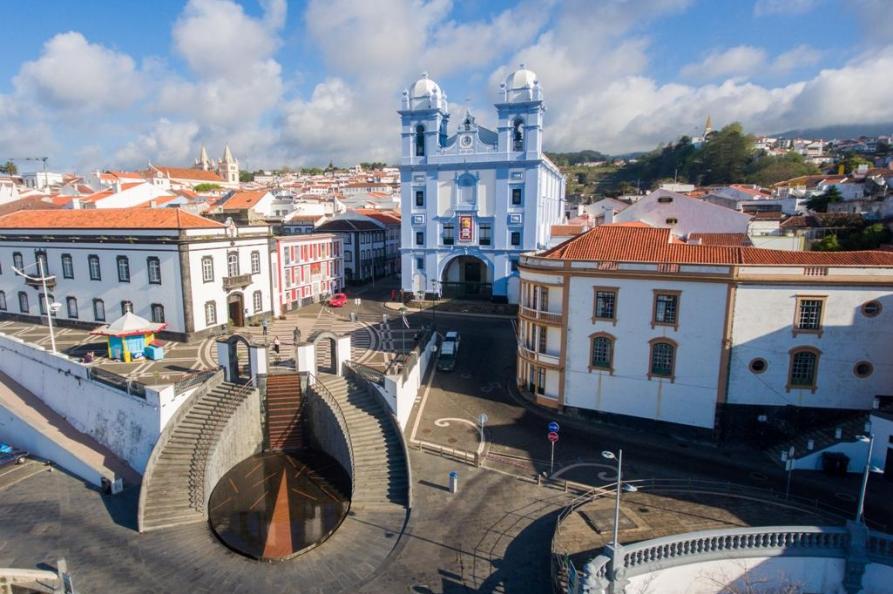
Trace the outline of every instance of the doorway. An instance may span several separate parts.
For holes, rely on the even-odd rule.
[[[244,300],[241,293],[233,293],[227,297],[229,322],[231,323],[236,327],[240,327],[244,326]]]

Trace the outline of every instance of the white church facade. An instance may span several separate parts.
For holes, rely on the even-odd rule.
[[[479,125],[468,108],[457,128],[450,135],[447,97],[433,80],[425,75],[404,92],[400,114],[402,122],[401,194],[402,226],[401,246],[402,290],[407,291],[517,303],[520,284],[518,266],[521,253],[546,248],[551,226],[561,221],[564,212],[565,180],[556,166],[542,153],[544,107],[542,89],[534,73],[522,66],[503,82],[496,108],[498,119],[496,132]]]

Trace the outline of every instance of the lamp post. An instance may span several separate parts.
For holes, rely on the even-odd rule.
[[[868,444],[868,448],[866,461],[859,496],[856,517],[856,523],[864,523],[864,502],[866,494],[868,481],[870,472],[874,470],[871,466],[871,458],[874,441],[874,434],[858,436],[858,440]]]
[[[56,278],[53,276],[46,276],[43,264],[43,257],[38,256],[36,263],[25,266],[20,270],[13,267],[14,272],[28,280],[41,282],[43,290],[44,307],[47,317],[51,343],[53,353],[57,352],[53,325],[52,321],[53,313],[58,310],[61,306],[55,302],[50,304],[46,281]],[[23,270],[37,265],[39,277],[33,277],[26,274]]]
[[[615,518],[614,523],[612,544],[616,552],[618,546],[620,509],[621,495],[621,490],[625,490],[628,492],[636,492],[637,488],[632,485],[624,485],[622,481],[622,447],[616,455],[612,452],[608,450],[602,452],[602,456],[606,459],[617,461],[617,484],[615,506]]]

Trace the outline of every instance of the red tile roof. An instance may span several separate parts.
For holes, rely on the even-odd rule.
[[[268,190],[254,190],[252,191],[238,191],[231,194],[221,205],[224,210],[237,210],[253,208],[268,192]]]
[[[693,244],[700,245],[740,246],[744,247],[752,245],[746,233],[690,233],[688,237],[688,242]]]
[[[0,217],[0,229],[176,229],[223,228],[223,224],[175,208],[155,209],[111,208],[113,209],[63,210],[29,210],[17,212]]]
[[[550,232],[553,237],[558,236],[574,236],[582,233],[585,229],[584,225],[570,224],[557,224],[551,226]]]
[[[222,177],[211,171],[207,171],[200,169],[171,167],[158,165],[153,165],[150,169],[144,172],[150,176],[154,174],[155,170],[160,171],[173,179],[182,179],[196,181],[200,181],[212,183],[221,183],[225,181]]]
[[[32,196],[19,199],[0,205],[0,216],[24,210],[44,210],[62,208],[64,204],[57,204],[53,201],[47,200],[39,196]]]
[[[386,225],[401,225],[401,218],[399,213],[394,211],[360,208],[353,211],[357,213],[374,219]]]
[[[562,260],[703,264],[834,266],[893,266],[893,253],[878,251],[826,252],[772,250],[752,247],[737,247],[714,245],[696,245],[672,242],[670,230],[666,228],[646,228],[614,225],[601,226],[567,241],[539,255],[544,258]]]

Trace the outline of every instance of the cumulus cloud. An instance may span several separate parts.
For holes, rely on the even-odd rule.
[[[815,65],[825,53],[821,50],[817,49],[806,44],[802,44],[778,55],[773,61],[771,65],[771,72],[777,75],[784,75],[799,68],[807,67]]]
[[[702,62],[690,64],[683,67],[681,73],[685,78],[710,80],[718,78],[742,76],[747,76],[757,71],[765,62],[767,58],[765,50],[747,45],[740,45],[725,50],[710,52]]]
[[[783,15],[790,15],[803,14],[809,12],[819,5],[821,0],[757,0],[754,5],[754,16],[760,16]]]
[[[46,42],[38,59],[24,63],[14,81],[17,91],[34,96],[51,107],[65,110],[94,111],[102,109],[121,109],[130,105],[140,96],[142,84],[141,78],[131,57],[88,41],[80,32],[68,32],[56,35]]]
[[[114,163],[130,167],[145,167],[149,161],[159,164],[190,164],[193,157],[193,147],[197,141],[199,126],[193,122],[174,122],[162,117],[154,125],[151,131],[128,143],[116,152]]]

